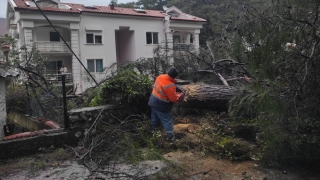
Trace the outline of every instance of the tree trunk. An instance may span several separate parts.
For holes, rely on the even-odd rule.
[[[237,92],[237,88],[231,86],[215,85],[209,85],[194,84],[190,85],[186,85],[180,86],[184,89],[189,90],[187,94],[184,99],[184,101],[176,105],[179,107],[191,108],[204,109],[216,111],[220,112],[225,111],[228,109],[228,104],[231,99]]]

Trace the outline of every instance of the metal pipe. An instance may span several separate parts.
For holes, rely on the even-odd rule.
[[[17,134],[9,135],[11,136],[6,136],[2,139],[5,141],[9,140],[18,139],[30,137],[37,136],[44,134],[47,130],[43,129],[45,130],[40,130],[32,132],[26,132]]]
[[[64,73],[62,76],[62,88],[63,98],[63,102],[64,118],[64,129],[69,129],[69,118],[67,112],[67,104],[66,93],[65,80],[66,76]]]

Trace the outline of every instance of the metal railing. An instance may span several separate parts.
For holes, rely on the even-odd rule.
[[[35,48],[41,52],[70,52],[67,46],[67,45],[62,42],[49,42],[43,41],[41,42],[34,42],[34,46],[37,47]],[[68,42],[67,43],[70,47],[70,42]]]
[[[66,83],[70,83],[74,82],[72,80],[72,74],[70,73],[64,73],[62,74],[46,74],[45,76],[46,80],[52,82],[52,83],[56,83],[61,82],[62,78],[62,75],[66,75],[65,77],[65,81]]]
[[[179,43],[174,43],[173,48],[173,50],[178,51],[192,51],[194,48],[193,44]]]

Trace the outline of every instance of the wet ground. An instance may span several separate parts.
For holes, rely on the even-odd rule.
[[[199,121],[192,121],[187,118],[178,118],[174,128],[177,133],[179,141],[172,145],[173,144],[160,146],[165,150],[162,155],[165,160],[161,161],[143,161],[138,164],[133,165],[129,164],[121,164],[113,167],[114,172],[131,174],[135,174],[141,170],[140,179],[151,179],[160,180],[165,179],[188,180],[319,180],[320,176],[303,167],[289,168],[280,167],[276,168],[266,167],[259,162],[252,159],[247,161],[235,162],[224,159],[216,158],[218,157],[202,152],[196,147],[191,147],[191,145],[196,146],[194,132],[199,128],[208,128],[205,123]],[[138,179],[130,177],[117,177],[113,175],[107,175],[96,172],[91,172],[82,162],[79,158],[76,158],[74,152],[68,148],[62,149],[51,148],[53,149],[44,149],[42,153],[39,153],[28,156],[0,161],[0,180],[74,180],[109,179],[119,179],[123,180]]]
[[[256,161],[234,162],[208,157],[202,155],[197,152],[187,151],[189,152],[177,150],[179,151],[170,152],[163,155],[169,161],[165,162],[157,161],[146,161],[137,169],[144,169],[146,175],[158,173],[162,173],[171,179],[188,180],[318,180],[319,176],[313,175],[295,170],[283,169],[277,169],[267,168],[260,165]],[[59,160],[57,161],[53,159],[47,161],[46,158],[40,159],[39,158],[52,155],[45,153],[26,157],[13,159],[1,162],[0,169],[0,180],[74,180],[97,179],[132,179],[130,178],[112,178],[112,176],[105,176],[98,173],[92,173],[83,165],[80,162],[77,158],[69,157],[65,160]],[[132,171],[133,168],[128,165],[123,165],[118,169],[121,171]],[[176,168],[181,174],[177,175],[173,174],[165,167]],[[153,179],[157,179],[155,175]],[[53,151],[52,153],[57,153]]]

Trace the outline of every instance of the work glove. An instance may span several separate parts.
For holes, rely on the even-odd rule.
[[[184,100],[185,94],[181,92],[178,92],[177,95],[179,99],[178,102],[182,102]]]

